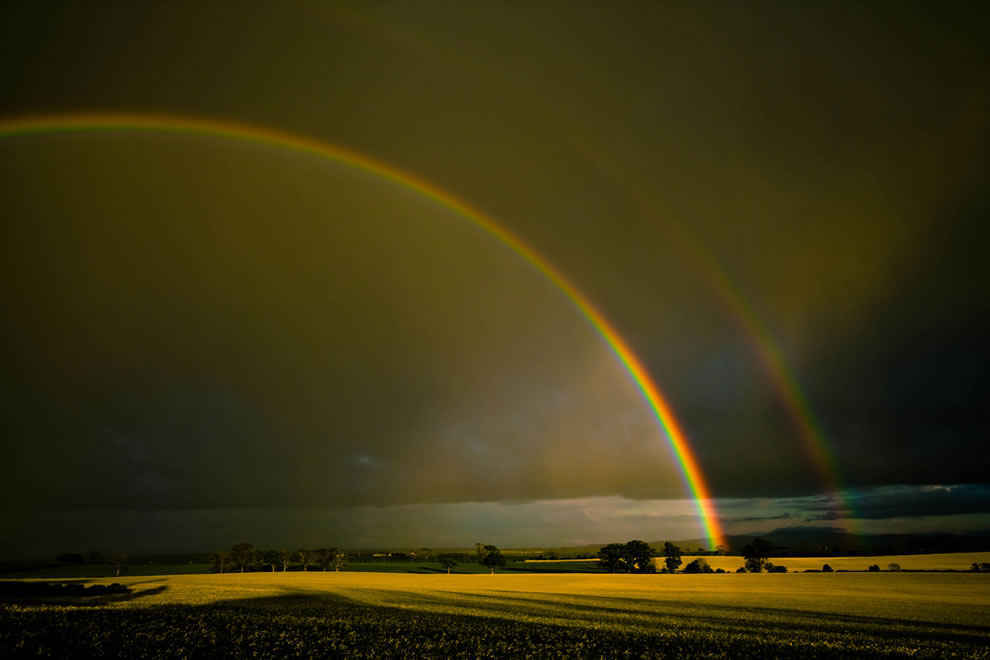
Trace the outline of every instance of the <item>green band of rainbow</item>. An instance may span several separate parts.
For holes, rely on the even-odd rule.
[[[663,429],[679,462],[688,487],[693,494],[705,534],[713,547],[726,544],[712,497],[695,456],[670,407],[642,364],[612,325],[578,289],[542,257],[517,237],[489,217],[448,193],[415,176],[351,150],[271,129],[231,122],[155,115],[127,114],[73,114],[54,116],[41,116],[0,120],[0,137],[27,134],[88,130],[144,130],[217,136],[260,143],[310,154],[342,163],[379,176],[416,191],[466,218],[516,252],[564,293],[600,334],[632,377]]]

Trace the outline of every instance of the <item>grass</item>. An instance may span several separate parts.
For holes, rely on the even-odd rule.
[[[0,605],[0,656],[25,655],[274,655],[411,655],[488,656],[523,655],[635,656],[842,657],[855,656],[988,657],[990,646],[990,575],[958,573],[880,573],[740,575],[686,575],[530,574],[464,575],[351,572],[289,572],[118,578],[131,592],[97,600],[84,607],[48,602]]]

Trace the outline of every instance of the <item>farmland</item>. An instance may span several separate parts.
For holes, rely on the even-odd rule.
[[[990,552],[868,556],[770,557],[773,564],[786,567],[788,571],[820,570],[825,563],[837,571],[866,571],[870,565],[877,565],[883,570],[887,570],[890,564],[896,564],[904,571],[967,571],[973,563],[990,562]],[[596,559],[562,559],[558,560],[526,560],[525,565],[534,570],[552,570],[562,572],[601,572]],[[733,572],[744,564],[743,557],[727,555],[683,555],[683,566],[700,557],[713,568]],[[664,566],[664,557],[658,557],[653,561],[659,570]]]
[[[139,656],[144,655],[233,655],[250,654],[315,655],[536,655],[669,655],[833,657],[854,655],[987,657],[990,640],[990,574],[942,573],[690,575],[565,574],[428,575],[357,572],[291,572],[211,575],[179,575],[118,579],[130,592],[89,598],[86,607],[68,605],[66,598],[4,605],[0,613],[0,655],[18,654]],[[111,579],[90,581],[108,585]]]

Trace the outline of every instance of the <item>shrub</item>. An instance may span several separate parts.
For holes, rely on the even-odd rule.
[[[897,563],[889,563],[888,566],[888,571],[895,572],[901,571],[901,566]]]
[[[877,564],[873,564],[868,567],[868,571],[871,572],[879,572],[880,568]]]
[[[833,572],[832,568],[828,563],[824,564],[821,570],[823,572]]]
[[[713,570],[704,558],[699,557],[688,564],[683,570],[684,573],[713,573]]]

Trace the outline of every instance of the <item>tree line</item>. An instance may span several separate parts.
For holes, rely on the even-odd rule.
[[[214,571],[220,573],[235,571],[239,572],[263,570],[274,572],[280,568],[283,572],[289,570],[290,565],[301,565],[303,571],[308,571],[311,565],[326,571],[332,569],[338,572],[347,561],[347,554],[334,547],[329,547],[314,549],[299,549],[294,551],[279,549],[258,550],[251,543],[243,542],[234,545],[227,551],[214,552],[211,556]]]
[[[645,573],[657,573],[655,558],[662,556],[664,561],[660,573],[677,573],[683,563],[682,551],[677,545],[665,541],[662,554],[642,540],[632,540],[625,543],[613,543],[601,547],[598,553],[599,565],[610,572]],[[744,565],[736,572],[786,572],[786,567],[773,565],[768,559],[770,552],[774,549],[771,543],[757,537],[743,548]],[[704,557],[699,557],[685,565],[681,572],[686,573],[726,573],[722,568],[712,569]]]

